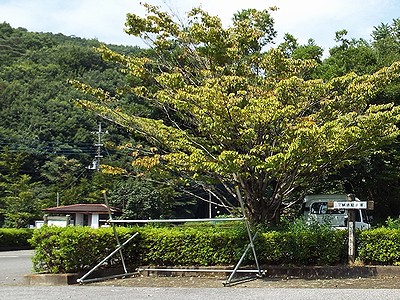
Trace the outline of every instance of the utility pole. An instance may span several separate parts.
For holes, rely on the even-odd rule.
[[[101,159],[103,157],[101,154],[101,148],[104,146],[102,142],[102,136],[104,133],[102,130],[102,126],[100,122],[98,125],[98,131],[94,133],[98,134],[97,135],[97,143],[93,144],[96,148],[97,146],[96,153],[94,160],[93,160],[91,165],[87,167],[88,169],[93,170],[97,170],[98,172],[100,171],[100,167]]]
[[[210,191],[209,194],[209,218],[212,218],[212,196]]]
[[[96,170],[99,171],[100,171],[100,166],[101,158],[103,157],[101,154],[101,147],[103,146],[102,141],[102,133],[103,135],[101,123],[99,123],[98,126],[98,133],[97,131],[98,137],[98,141],[95,145],[97,148],[96,157],[95,155],[96,166]]]

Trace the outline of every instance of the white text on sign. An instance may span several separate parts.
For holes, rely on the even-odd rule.
[[[348,202],[350,201],[342,202],[335,202],[337,201],[333,202],[333,209],[367,209],[368,207],[368,202],[366,201],[354,201]]]

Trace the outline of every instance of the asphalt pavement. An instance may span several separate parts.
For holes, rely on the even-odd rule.
[[[75,285],[73,286],[50,286],[45,287],[35,286],[21,286],[17,288],[14,286],[0,286],[0,299],[9,300],[56,300],[72,299],[79,300],[104,299],[126,300],[141,299],[166,300],[220,300],[247,299],[252,300],[265,299],[272,300],[276,299],[295,300],[311,299],[338,300],[358,299],[367,300],[398,300],[400,296],[399,290],[351,289],[314,289],[258,288],[230,288],[226,287],[220,288],[167,288],[163,287],[159,288],[96,286],[87,285],[81,286]]]
[[[33,265],[31,260],[34,253],[34,250],[20,250],[18,251],[0,251],[0,285],[16,285],[24,283],[24,275],[32,272]]]

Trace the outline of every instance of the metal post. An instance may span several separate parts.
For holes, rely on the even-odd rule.
[[[225,285],[229,284],[231,281],[234,275],[238,272],[238,268],[239,268],[244,259],[247,254],[247,253],[251,247],[251,243],[249,243],[246,248],[241,257],[236,265],[234,269],[230,275],[225,283]],[[257,235],[257,231],[256,234],[253,236],[252,241],[254,242],[255,239]],[[257,270],[259,276],[261,274],[260,271],[259,267]]]
[[[245,222],[250,244],[253,254],[254,259],[256,264],[257,269],[259,270],[259,274],[257,275],[261,276],[262,274],[262,272],[258,262],[257,256],[253,240],[253,237],[251,232],[250,225],[247,218],[245,218]],[[236,186],[236,191],[241,208],[243,216],[247,217],[246,216],[246,215],[244,203],[238,186]]]
[[[120,245],[112,252],[107,256],[100,262],[83,276],[81,278],[77,279],[77,282],[82,283],[85,279],[87,277],[93,272],[107,260],[113,256],[116,252],[121,251],[122,248],[135,237],[140,233],[137,232],[133,235],[127,240],[122,244]],[[126,270],[125,273],[127,273]]]
[[[106,194],[105,190],[103,194],[104,195],[105,203],[106,204],[109,216],[109,219],[112,221],[112,215],[110,207]],[[125,263],[122,251],[122,249],[121,251],[122,246],[119,251],[120,256],[124,271],[126,272],[124,273],[128,273]],[[115,238],[116,238],[117,244],[119,246],[121,246],[115,226],[115,225],[116,224],[112,223],[112,226]]]

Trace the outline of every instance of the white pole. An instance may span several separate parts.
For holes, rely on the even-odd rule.
[[[211,220],[212,216],[212,196],[210,192],[209,193],[209,217]]]

